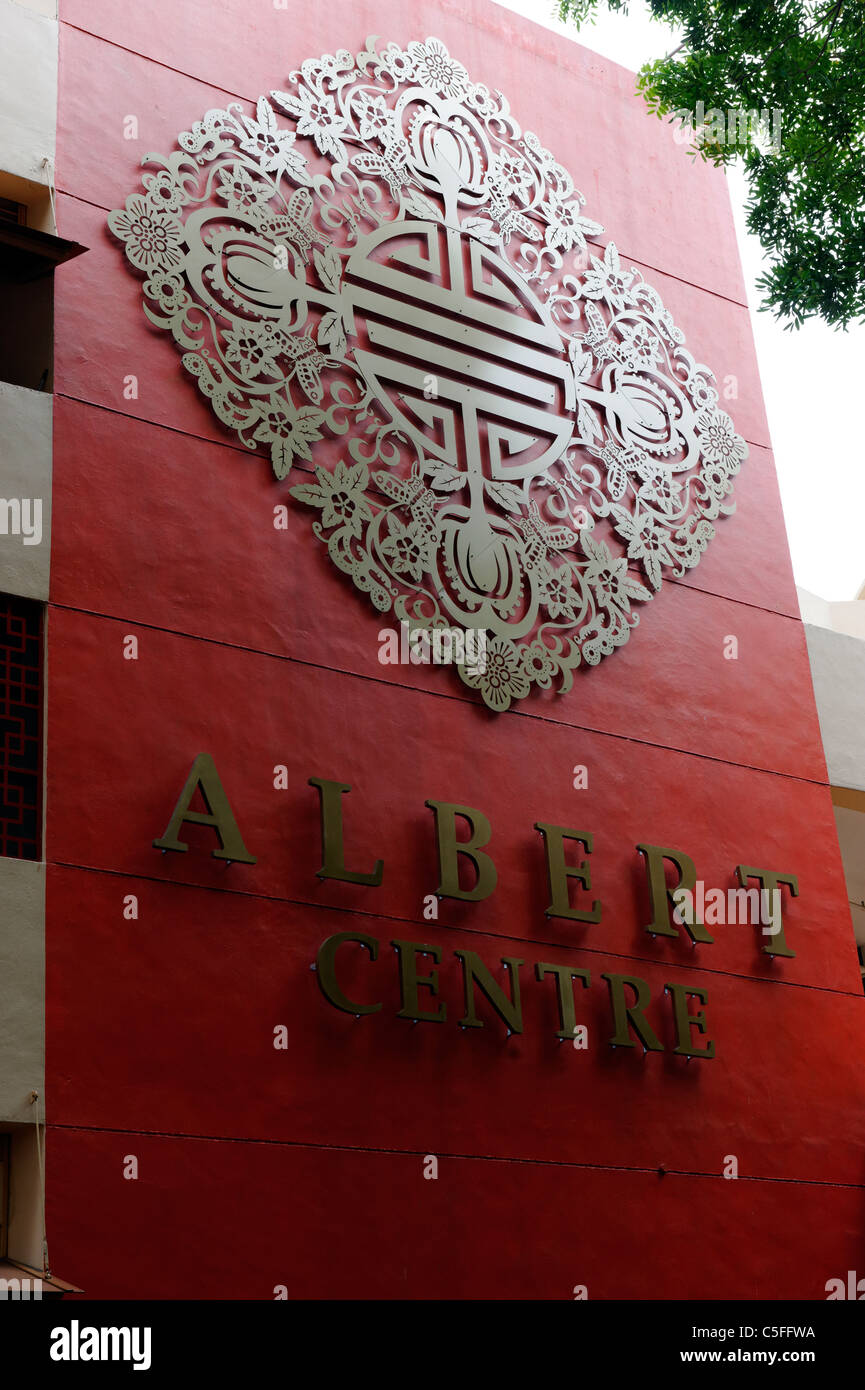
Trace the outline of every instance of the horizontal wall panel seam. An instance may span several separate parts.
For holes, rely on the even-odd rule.
[[[128,53],[144,62],[151,63],[188,80],[222,93],[233,100],[255,103],[256,98],[251,98],[240,93],[232,91],[218,84],[209,82],[203,77],[168,64],[150,55],[131,48],[101,34],[86,29],[61,18],[59,22],[61,31],[66,30],[78,33],[121,52]]]
[[[655,956],[646,956],[617,951],[609,946],[551,941],[538,937],[525,937],[514,931],[506,935],[462,924],[454,926],[437,919],[433,924],[437,930],[474,937],[482,937],[491,944],[515,942],[545,950],[574,951],[671,969],[741,980],[747,983],[779,985],[858,1000],[865,1008],[865,993],[781,978],[774,978],[705,965],[697,958],[681,963]],[[178,881],[156,875],[151,876],[102,866],[73,863],[62,860],[48,860],[50,867],[68,871],[101,875],[121,879],[128,883],[153,883],[166,888],[221,894],[295,907],[316,912],[337,913],[353,918],[362,918],[372,922],[417,927],[423,937],[428,922],[383,910],[337,905],[306,899],[255,892],[251,890]]]
[[[203,443],[229,449],[248,460],[259,460],[269,462],[265,454],[252,451],[234,443],[228,438],[221,438],[208,436],[141,415],[132,414],[107,404],[63,391],[59,389],[52,394],[56,397],[77,404],[116,415],[135,424],[139,424],[165,430],[183,437],[198,440]],[[773,452],[771,444],[753,440],[745,440],[749,446],[769,453]],[[312,474],[315,468],[304,461],[299,459],[291,466],[302,472]]]
[[[130,415],[114,406],[60,390],[53,392],[55,398],[86,409],[98,411],[142,427],[165,431],[206,445],[229,450],[246,460],[267,463],[265,455],[251,452],[227,438],[215,438],[189,431],[165,422],[138,415]],[[720,592],[716,589],[703,587],[687,575],[679,576],[665,575],[664,583],[699,592],[758,611],[801,621],[800,612],[786,609],[753,602]],[[316,465],[297,458],[291,469],[312,476]],[[772,456],[771,445],[748,440],[750,446]],[[795,596],[795,587],[791,586],[791,593]]]
[[[418,697],[452,700],[475,707],[477,702],[444,689],[428,689],[405,685],[346,668],[335,667],[298,657],[244,646],[213,637],[164,628],[159,625],[121,616],[106,614],[50,601],[47,608],[124,626],[142,628],[184,641],[197,641],[262,658],[318,670],[349,679],[366,681]],[[660,750],[769,776],[782,777],[785,781],[829,788],[829,779],[806,778],[775,768],[763,767],[705,753],[692,749],[627,735],[589,725],[584,725],[551,719],[541,714],[513,707],[507,714],[515,718],[536,720],[553,728],[584,733]],[[688,592],[731,603],[740,601],[682,584]],[[759,609],[781,620],[801,625],[801,620],[774,610]],[[742,604],[746,609],[753,605]]]
[[[621,260],[636,262],[650,272],[667,278],[700,293],[729,304],[750,314],[747,302],[732,298],[706,286],[686,279],[640,258],[636,253],[631,253],[616,245]],[[56,190],[57,194],[67,197],[108,214],[112,209],[106,207],[102,204],[82,196],[59,184]],[[606,244],[587,237],[587,245],[601,255],[605,252]],[[256,98],[237,98],[254,106]],[[125,198],[126,194],[119,190],[118,199]],[[217,87],[215,90],[225,91]]]
[[[180,1131],[134,1130],[48,1122],[48,1130],[87,1134],[100,1134],[208,1143],[257,1145],[374,1156],[415,1158],[424,1156],[420,1150],[345,1145],[251,1137],[239,1138],[232,1136],[204,1135]],[[495,1154],[477,1154],[439,1151],[435,1157],[456,1162],[485,1162],[580,1170],[658,1175],[659,1181],[674,1177],[699,1178],[727,1181],[720,1172],[705,1170],[681,1170],[665,1167],[662,1180],[657,1168],[504,1156]],[[865,1183],[849,1183],[802,1178],[740,1174],[734,1181],[854,1190],[865,1190]]]

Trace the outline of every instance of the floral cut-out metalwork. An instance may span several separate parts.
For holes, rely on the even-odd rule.
[[[719,403],[712,372],[694,359],[656,291],[607,244],[569,175],[532,133],[521,131],[504,97],[473,81],[440,41],[432,38],[400,48],[371,39],[357,56],[345,51],[308,61],[249,115],[239,103],[206,114],[165,158],[147,156],[144,189],[108,218],[132,265],[144,275],[144,309],[152,323],[169,331],[218,418],[251,450],[268,449],[277,478],[292,476],[291,496],[317,513],[312,527],[335,563],[378,610],[419,629],[461,627],[487,633],[485,667],[458,666],[459,674],[497,712],[538,688],[569,690],[578,664],[594,665],[625,642],[666,572],[681,576],[698,562],[719,516],[732,511],[731,486],[748,449]]]

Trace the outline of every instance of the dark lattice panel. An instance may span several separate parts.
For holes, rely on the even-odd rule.
[[[0,594],[0,855],[38,860],[41,856],[41,792],[42,770],[41,729],[42,683],[42,610],[39,604]]]

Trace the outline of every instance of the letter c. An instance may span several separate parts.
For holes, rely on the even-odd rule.
[[[336,981],[335,959],[338,949],[347,941],[357,942],[369,951],[371,962],[377,959],[379,943],[376,938],[362,933],[344,932],[330,936],[323,941],[318,951],[316,961],[316,974],[321,991],[329,1002],[340,1010],[356,1015],[376,1013],[382,1009],[382,1003],[368,1004],[355,1003],[344,994]]]

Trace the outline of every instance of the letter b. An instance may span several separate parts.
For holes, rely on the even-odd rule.
[[[440,882],[436,892],[440,896],[467,901],[478,901],[488,898],[495,889],[497,881],[496,867],[490,856],[482,852],[482,846],[487,845],[491,837],[491,826],[483,812],[466,806],[430,800],[424,802],[435,814]],[[465,855],[474,865],[476,880],[471,888],[461,888],[459,880],[459,855]],[[468,821],[471,833],[467,840],[456,840],[456,819],[457,815]]]

